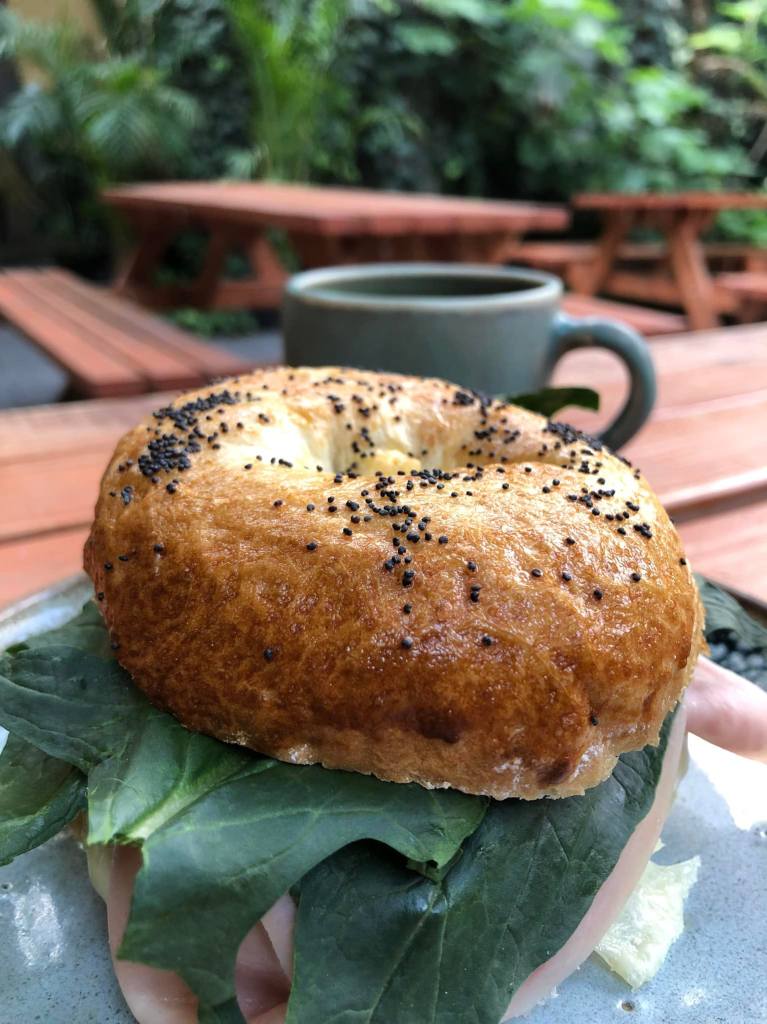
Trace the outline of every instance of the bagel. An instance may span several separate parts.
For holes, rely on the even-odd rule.
[[[184,726],[289,762],[371,773],[382,779],[525,800],[579,794],[609,776],[620,753],[656,742],[663,719],[681,696],[702,644],[700,600],[677,533],[652,490],[630,463],[569,426],[439,380],[334,368],[274,368],[184,394],[121,438],[103,478],[84,558],[119,659],[151,701],[174,714]]]

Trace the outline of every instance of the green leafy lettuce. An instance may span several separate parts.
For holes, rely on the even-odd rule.
[[[50,757],[21,738],[11,734],[0,753],[0,865],[8,863],[15,857],[32,849],[58,833],[77,813],[85,808],[85,778],[80,772],[69,764]]]
[[[598,411],[600,406],[599,394],[590,388],[578,387],[565,387],[559,388],[547,387],[532,393],[527,393],[505,396],[503,400],[549,417],[553,416],[562,409],[571,406]]]
[[[137,877],[131,914],[120,953],[126,958],[178,971],[200,998],[200,1024],[243,1024],[234,996],[234,961],[242,936],[282,893],[289,889],[298,899],[294,975],[288,1014],[289,1024],[465,1024],[496,1024],[512,995],[528,975],[565,945],[653,801],[670,723],[664,727],[659,746],[623,755],[610,779],[579,797],[554,801],[489,801],[456,792],[385,783],[366,776],[278,762],[186,730],[170,716],[152,707],[117,663],[97,611],[91,606],[66,627],[10,648],[0,659],[0,723],[13,733],[0,758],[0,860],[7,860],[47,839],[84,807],[87,777],[88,842],[141,844],[143,865]],[[704,586],[709,619],[733,630],[744,628],[739,615]]]

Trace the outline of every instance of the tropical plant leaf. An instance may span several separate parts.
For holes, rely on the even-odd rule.
[[[0,138],[7,147],[13,148],[19,145],[25,138],[36,139],[45,139],[61,125],[61,114],[56,97],[50,95],[34,84],[30,84],[11,97],[5,102],[0,119]]]

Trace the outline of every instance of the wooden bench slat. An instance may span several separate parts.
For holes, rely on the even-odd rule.
[[[674,416],[680,408],[702,413],[736,405],[752,405],[767,401],[767,326],[747,325],[704,332],[696,332],[653,339],[652,355],[656,371],[658,391],[657,404],[652,414],[653,421]],[[552,383],[556,387],[590,386],[601,395],[599,413],[578,409],[567,410],[562,417],[589,433],[598,433],[616,415],[627,395],[628,375],[616,356],[602,349],[586,348],[568,353],[555,367]],[[680,479],[678,486],[685,486],[685,479]]]
[[[163,182],[119,187],[105,190],[102,194],[107,203],[129,213],[133,210],[146,217],[179,218],[217,225],[224,223],[253,224],[328,235],[460,234],[508,231],[516,235],[535,229],[559,231],[567,228],[569,217],[567,210],[557,206],[527,202],[473,199],[418,193],[396,193],[343,188],[259,182]]]
[[[679,315],[655,310],[650,308],[607,300],[575,293],[567,293],[562,300],[562,307],[565,312],[575,317],[601,317],[626,323],[641,333],[649,336],[674,332],[684,330],[686,323],[685,318]]]
[[[82,567],[82,549],[88,533],[88,528],[79,527],[75,529],[7,543],[0,543],[0,607],[27,596],[72,574]]]
[[[767,301],[767,273],[742,271],[744,272],[723,273],[717,276],[717,283],[727,289],[747,298]]]
[[[732,209],[767,209],[767,194],[759,192],[718,192],[699,190],[686,192],[624,193],[617,192],[607,193],[583,193],[571,197],[571,203],[575,208],[601,211],[606,210],[632,210],[645,211],[688,210],[710,212]]]
[[[138,376],[147,383],[146,390],[177,388],[204,383],[205,375],[173,352],[169,352],[155,342],[146,341],[137,330],[131,335],[79,305],[76,296],[59,282],[41,278],[34,272],[9,272],[5,275],[15,290],[25,292],[31,302],[65,321],[85,338],[95,340],[118,360],[133,368]]]
[[[656,490],[663,496],[677,492],[682,488],[709,488],[721,477],[737,478],[739,474],[761,469],[764,464],[764,434],[767,429],[767,401],[756,403],[741,404],[729,403],[717,410],[703,409],[694,413],[683,407],[668,411],[664,418],[652,419],[623,450],[624,454],[638,464]]]
[[[68,372],[76,390],[90,398],[132,394],[159,389],[189,388],[202,385],[212,378],[235,375],[253,368],[251,363],[196,339],[100,288],[82,281],[64,271],[32,269],[0,271],[0,313],[26,333],[31,341],[44,351]]]
[[[115,395],[140,393],[145,390],[144,382],[134,369],[105,350],[78,330],[62,321],[48,310],[29,302],[26,296],[18,296],[16,288],[0,276],[0,313],[21,329],[29,338],[69,373],[75,385],[82,393],[95,397],[107,397]]]
[[[51,268],[43,272],[46,282],[51,281],[67,288],[81,298],[84,305],[100,315],[106,320],[134,335],[139,332],[161,343],[166,351],[175,353],[186,360],[186,365],[198,368],[206,378],[228,375],[244,372],[254,365],[228,352],[201,341],[162,318],[146,312],[127,300],[106,289],[88,284],[62,270]]]

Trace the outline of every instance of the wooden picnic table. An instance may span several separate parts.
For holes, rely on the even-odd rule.
[[[716,282],[708,268],[701,235],[722,211],[733,209],[767,209],[767,193],[688,192],[660,194],[589,193],[575,196],[573,202],[575,209],[596,211],[601,216],[603,227],[595,258],[590,264],[578,267],[573,276],[573,284],[580,293],[591,295],[601,291],[618,296],[663,305],[680,305],[685,312],[692,330],[714,328],[719,322],[719,313],[736,312],[738,302],[731,292]],[[659,232],[665,241],[665,260],[656,272],[623,270],[617,266],[619,254],[631,231],[637,227],[649,227]]]
[[[204,308],[279,307],[287,271],[269,241],[270,230],[284,230],[303,268],[362,262],[433,259],[502,264],[509,246],[531,231],[562,231],[568,227],[569,215],[566,208],[540,203],[480,200],[425,194],[384,192],[261,182],[169,182],[123,186],[106,190],[102,198],[128,221],[136,240],[117,276],[115,289],[155,308],[186,304]],[[207,231],[207,247],[199,276],[187,285],[159,285],[154,276],[167,248],[180,233],[193,225]],[[228,280],[224,272],[228,255],[238,250],[249,262],[250,276]]]
[[[654,339],[652,351],[659,380],[659,404],[647,425],[623,452],[644,471],[675,519],[694,568],[736,589],[767,600],[767,474],[764,439],[767,434],[767,324]],[[0,492],[4,497],[0,529],[0,606],[78,570],[101,473],[117,439],[146,413],[166,403],[168,395],[157,394],[0,411]],[[589,384],[601,392],[604,408],[600,415],[570,409],[564,417],[589,430],[612,415],[622,400],[624,370],[606,353],[580,350],[569,354],[556,370],[555,384]]]

